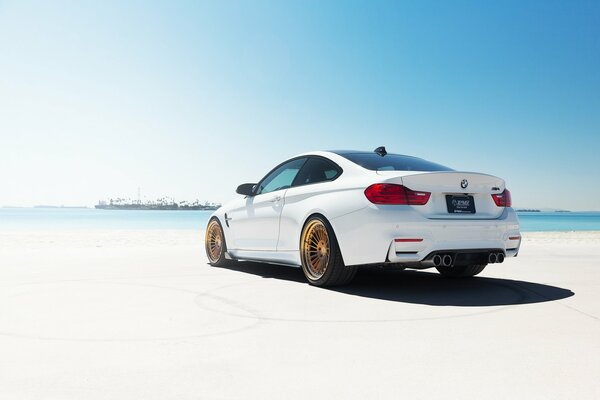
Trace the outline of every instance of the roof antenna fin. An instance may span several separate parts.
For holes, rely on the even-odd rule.
[[[388,154],[385,148],[385,146],[380,146],[374,150],[375,153],[383,157],[384,156],[387,154]]]

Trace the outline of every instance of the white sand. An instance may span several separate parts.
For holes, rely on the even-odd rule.
[[[359,275],[354,285],[337,291],[318,289],[305,284],[299,269],[244,263],[233,269],[207,267],[200,231],[0,231],[0,399],[262,399],[269,398],[420,399],[442,398],[479,399],[600,399],[600,232],[576,233],[526,233],[520,257],[487,268],[478,279],[446,280],[431,272],[369,272]]]

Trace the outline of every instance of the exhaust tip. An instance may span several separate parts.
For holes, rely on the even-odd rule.
[[[492,263],[492,264],[497,262],[497,257],[495,253],[490,253],[488,257],[488,263]]]
[[[496,256],[496,261],[497,263],[501,263],[503,262],[505,257],[503,253],[498,253]]]
[[[444,266],[448,267],[452,265],[453,263],[453,261],[452,256],[448,255],[444,255],[442,259],[442,262]]]
[[[436,255],[431,259],[435,267],[440,266],[442,263],[442,257],[440,255]]]

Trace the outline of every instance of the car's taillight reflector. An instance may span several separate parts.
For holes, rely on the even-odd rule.
[[[502,193],[498,194],[492,194],[492,197],[495,203],[498,207],[511,207],[512,204],[510,191],[506,188]]]
[[[421,238],[397,238],[393,240],[398,243],[414,243],[421,242],[424,240]]]
[[[423,205],[427,203],[430,197],[431,193],[414,191],[402,185],[392,184],[374,184],[365,189],[365,195],[369,201],[375,204],[404,205]]]

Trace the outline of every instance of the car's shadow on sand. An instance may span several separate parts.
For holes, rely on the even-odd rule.
[[[436,271],[387,271],[380,269],[361,269],[350,285],[328,289],[351,295],[391,301],[438,306],[464,306],[469,307],[514,305],[546,302],[563,299],[575,295],[571,290],[554,286],[525,281],[485,277],[479,276],[467,279],[456,279],[442,278]],[[300,268],[286,267],[250,262],[237,262],[225,268],[268,278],[290,281],[307,284]]]

